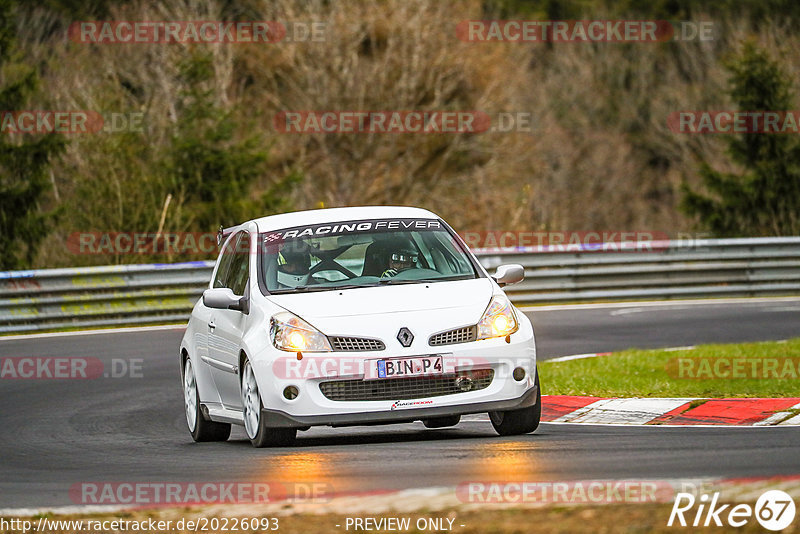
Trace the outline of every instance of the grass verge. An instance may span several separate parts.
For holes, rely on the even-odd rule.
[[[551,395],[577,395],[615,397],[800,397],[800,337],[786,341],[731,344],[700,345],[693,349],[676,351],[658,350],[627,350],[604,356],[559,362],[540,362],[539,369],[543,393]]]

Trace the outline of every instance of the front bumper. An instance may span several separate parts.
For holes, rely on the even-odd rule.
[[[434,407],[405,409],[398,411],[380,411],[323,415],[300,416],[292,415],[280,410],[262,409],[261,415],[267,427],[292,428],[299,428],[324,425],[331,426],[344,426],[403,423],[436,417],[456,415],[462,415],[495,411],[506,411],[530,407],[535,405],[538,397],[538,386],[534,385],[521,396],[513,399]]]
[[[269,344],[251,355],[268,426],[298,428],[316,425],[350,425],[401,422],[451,415],[510,410],[525,407],[523,400],[526,395],[535,395],[536,352],[533,331],[529,321],[522,320],[519,331],[508,339],[498,338],[434,347],[420,344],[407,348],[400,347],[399,342],[383,351],[366,352],[310,353],[297,360],[294,353],[280,352]],[[482,369],[493,369],[494,378],[488,387],[467,392],[432,395],[407,396],[403,394],[380,399],[335,400],[325,395],[321,388],[322,382],[344,380],[366,380],[365,365],[371,360],[383,358],[415,357],[441,353],[446,359],[448,372],[476,371]],[[404,320],[424,340],[429,334],[423,325],[410,323]],[[299,395],[292,399],[284,398],[283,391],[288,385],[299,389]],[[526,371],[523,379],[515,380],[512,375],[517,366]],[[535,396],[527,405],[535,404]]]

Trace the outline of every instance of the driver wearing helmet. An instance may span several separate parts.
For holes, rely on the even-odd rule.
[[[282,246],[278,255],[277,281],[282,287],[289,288],[294,288],[306,283],[309,272],[311,260],[310,254],[307,246],[303,241],[288,242]]]
[[[396,276],[400,272],[417,267],[418,257],[418,252],[411,242],[402,242],[394,247],[392,253],[389,257],[388,268],[381,274],[381,278],[387,278]]]

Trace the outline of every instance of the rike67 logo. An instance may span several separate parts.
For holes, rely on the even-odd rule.
[[[710,497],[705,493],[697,497],[690,493],[680,492],[676,496],[667,526],[672,527],[677,519],[677,525],[699,527],[717,526],[718,527],[729,526],[737,528],[746,525],[754,518],[764,528],[771,531],[781,531],[787,527],[793,522],[796,510],[794,501],[790,495],[780,490],[770,490],[763,493],[756,502],[754,507],[748,504],[719,504],[720,493],[716,492]]]

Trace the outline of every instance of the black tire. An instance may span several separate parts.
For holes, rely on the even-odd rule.
[[[297,429],[295,428],[270,428],[265,426],[262,422],[259,426],[259,431],[255,438],[250,439],[252,444],[255,448],[273,447],[281,447],[290,446],[295,442]]]
[[[297,428],[275,428],[267,427],[261,413],[261,409],[263,409],[263,404],[257,387],[249,360],[246,356],[242,364],[241,383],[240,383],[243,405],[243,414],[246,419],[248,417],[247,402],[248,394],[255,397],[257,401],[257,409],[252,410],[252,417],[256,418],[251,423],[256,431],[255,435],[251,435],[247,422],[245,426],[246,433],[250,439],[252,445],[257,448],[287,446],[293,444],[296,437]],[[247,389],[251,374],[253,379],[249,389]]]
[[[226,441],[229,437],[231,433],[231,424],[209,421],[205,419],[200,408],[199,390],[196,386],[196,381],[193,366],[188,358],[184,361],[184,384],[185,406],[187,413],[187,423],[192,437],[195,442],[203,442]],[[193,407],[187,406],[188,395],[186,391],[188,374],[190,373],[195,385],[194,390],[194,397],[195,401]],[[190,410],[194,412],[194,428],[192,428],[192,422],[190,418]]]
[[[539,383],[538,369],[536,370],[535,383],[537,387],[537,396],[535,405],[521,409],[502,412],[489,412],[491,422],[495,430],[499,435],[504,436],[520,435],[534,432],[539,426],[541,415],[541,391]]]
[[[461,415],[454,415],[452,416],[445,416],[426,419],[422,421],[425,427],[433,429],[447,427],[456,426],[460,421]]]

